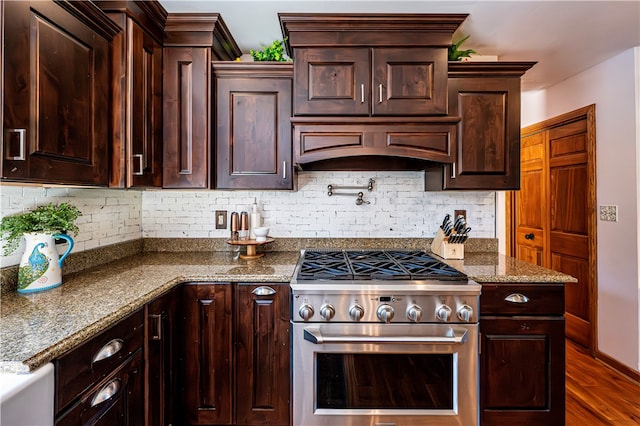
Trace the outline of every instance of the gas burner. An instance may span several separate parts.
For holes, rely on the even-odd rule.
[[[316,280],[424,280],[429,279],[453,281],[463,281],[467,279],[466,275],[422,251],[413,250],[308,250],[304,252],[297,275],[297,280],[301,281]]]

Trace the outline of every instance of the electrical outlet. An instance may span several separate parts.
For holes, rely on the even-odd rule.
[[[599,210],[600,208],[600,220],[605,221],[618,222],[618,205],[600,205]]]
[[[466,217],[467,213],[466,210],[454,210],[454,221],[458,216],[462,215],[466,222]]]
[[[215,228],[218,229],[226,229],[227,227],[227,211],[215,211]]]

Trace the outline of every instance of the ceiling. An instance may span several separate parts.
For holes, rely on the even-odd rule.
[[[277,12],[360,13],[469,13],[468,17],[453,36],[454,42],[469,34],[469,39],[462,45],[461,49],[474,49],[481,55],[497,55],[500,61],[538,61],[537,65],[527,72],[521,81],[523,91],[543,89],[585,70],[629,48],[640,45],[640,0],[612,1],[513,1],[357,0],[348,1],[332,0],[315,1],[311,0],[280,1],[264,0],[228,0],[224,1],[204,0],[193,1],[159,0],[169,13],[188,12],[219,12],[241,50],[247,53],[282,37]]]

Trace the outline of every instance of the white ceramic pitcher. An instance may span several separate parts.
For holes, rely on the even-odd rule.
[[[64,260],[72,250],[74,243],[72,238],[64,234],[26,233],[24,235],[26,247],[19,266],[18,277],[18,293],[30,293],[50,289],[61,285],[62,281],[62,265]],[[66,240],[69,244],[68,248],[62,256],[58,255],[55,245],[56,239],[61,239]]]

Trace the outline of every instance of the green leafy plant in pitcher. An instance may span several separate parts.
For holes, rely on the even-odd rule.
[[[18,248],[21,238],[25,239],[25,250],[20,263],[18,273],[18,293],[30,293],[54,288],[62,284],[62,266],[64,261],[73,248],[74,242],[67,232],[78,233],[78,228],[74,221],[82,214],[75,206],[67,203],[56,205],[50,204],[38,207],[30,212],[22,213],[2,218],[0,225],[0,231],[6,240],[4,247],[4,255],[9,255]],[[64,254],[59,256],[55,246],[55,240],[65,240],[69,244]]]

